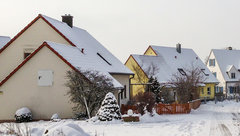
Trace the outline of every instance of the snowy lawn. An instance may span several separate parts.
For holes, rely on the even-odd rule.
[[[192,110],[190,114],[168,115],[157,115],[153,117],[149,117],[148,115],[145,115],[140,118],[140,122],[134,123],[127,123],[119,121],[105,122],[89,122],[83,121],[63,120],[59,122],[53,122],[41,121],[23,124],[20,124],[21,128],[26,128],[25,125],[31,130],[32,136],[41,136],[47,135],[51,136],[60,135],[66,135],[77,136],[81,135],[86,136],[88,135],[93,136],[133,136],[194,136],[212,135],[211,136],[231,135],[236,136],[240,134],[240,104],[233,101],[226,101],[215,104],[212,101],[207,104],[202,104],[198,110]],[[0,124],[0,131],[4,131],[6,124]],[[43,133],[48,132],[45,134]]]

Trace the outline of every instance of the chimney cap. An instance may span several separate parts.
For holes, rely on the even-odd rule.
[[[73,27],[73,16],[70,15],[70,14],[66,14],[61,16],[62,18],[62,22],[65,22],[68,26]]]
[[[181,44],[179,43],[177,44],[176,45],[176,51],[179,53],[181,53]]]
[[[226,48],[228,49],[226,50],[232,50],[232,47],[230,46]]]

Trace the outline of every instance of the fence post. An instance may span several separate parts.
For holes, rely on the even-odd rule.
[[[176,112],[176,107],[177,107],[175,103],[173,106],[173,114],[177,113]]]

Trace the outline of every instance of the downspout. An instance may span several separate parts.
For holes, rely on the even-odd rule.
[[[129,100],[131,100],[131,79],[133,79],[135,74],[133,74],[132,77],[129,78]]]

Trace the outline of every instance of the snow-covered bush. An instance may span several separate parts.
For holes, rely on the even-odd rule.
[[[20,123],[23,122],[27,122],[32,121],[32,114],[30,110],[26,107],[25,107],[18,109],[15,114],[15,116],[16,122]]]
[[[101,107],[98,112],[97,115],[99,120],[104,121],[110,121],[114,119],[121,119],[121,115],[119,107],[117,103],[117,101],[114,95],[110,92],[108,93],[107,93],[103,101],[102,102]]]
[[[51,120],[52,121],[56,121],[56,122],[61,120],[61,119],[57,113],[56,113],[52,115]]]

